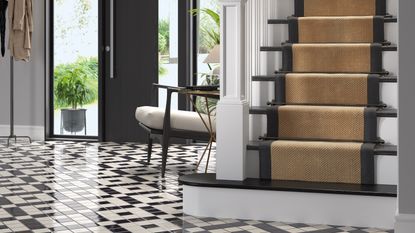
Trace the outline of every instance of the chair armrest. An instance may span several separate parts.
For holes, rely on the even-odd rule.
[[[177,87],[164,85],[156,83],[153,83],[152,85],[154,90],[155,89],[171,89],[177,91],[181,90],[183,88]]]
[[[176,92],[177,94],[180,90],[181,89],[177,87],[173,87],[161,85],[156,84],[160,87],[158,88],[162,88],[167,89],[167,96],[165,112],[164,117],[163,130],[163,134],[167,135],[167,137],[170,133],[171,129],[171,104],[172,94]]]
[[[156,107],[157,103],[155,103],[156,98],[158,93],[157,91],[158,89],[162,89],[171,90],[173,92],[178,92],[182,89],[179,87],[169,86],[156,83],[153,83],[152,86],[152,95],[153,95],[151,99],[151,105]]]

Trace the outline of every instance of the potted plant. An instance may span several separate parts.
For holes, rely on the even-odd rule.
[[[55,91],[54,90],[55,98],[55,107],[61,108],[61,126],[65,131],[73,133],[79,132],[85,129],[86,125],[86,109],[79,108],[86,104],[92,103],[97,99],[97,95],[96,80],[92,77],[89,69],[81,65],[81,62],[59,67],[55,71],[55,77],[54,81]]]

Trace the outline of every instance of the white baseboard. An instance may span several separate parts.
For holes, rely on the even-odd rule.
[[[200,217],[208,217],[257,220],[301,223],[364,227],[372,227],[386,229],[393,229],[395,221],[396,205],[396,198],[392,197],[367,196],[315,193],[275,191],[230,189],[222,188],[193,187],[184,185],[184,192],[183,209],[185,214]]]
[[[411,233],[415,232],[415,214],[397,214],[396,217],[395,229],[395,233]]]
[[[27,136],[31,137],[33,141],[44,141],[45,137],[44,138],[45,133],[44,128],[43,126],[32,126],[20,125],[16,125],[15,128],[15,134],[18,136]],[[8,125],[0,125],[0,136],[9,136],[10,132],[10,129]]]

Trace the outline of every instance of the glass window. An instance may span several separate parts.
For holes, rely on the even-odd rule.
[[[178,0],[159,0],[159,72],[159,84],[171,86],[178,86],[178,24]],[[167,94],[165,90],[159,90],[159,107],[165,107],[166,103],[166,94]],[[172,98],[172,109],[178,109],[178,97],[175,93]]]
[[[53,97],[53,123],[54,121],[53,130],[54,135],[73,135],[98,136],[98,0],[53,0]]]
[[[219,51],[220,37],[220,24],[219,7],[218,0],[200,0],[199,4],[198,17],[199,18],[198,31],[198,85],[218,84],[219,64],[220,55]]]

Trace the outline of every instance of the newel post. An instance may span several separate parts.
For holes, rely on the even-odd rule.
[[[217,179],[232,180],[245,180],[245,167],[246,147],[248,143],[249,131],[249,105],[247,99],[246,63],[245,36],[245,22],[246,20],[245,11],[247,0],[220,0],[221,12],[221,73],[220,77],[221,97],[217,107],[217,166],[216,164]]]

